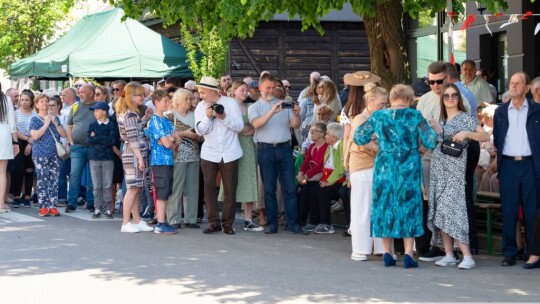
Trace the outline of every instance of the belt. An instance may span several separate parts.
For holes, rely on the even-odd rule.
[[[509,160],[518,161],[530,160],[532,159],[532,155],[526,156],[511,156],[503,155],[502,158],[505,159]]]
[[[260,142],[256,144],[260,147],[278,147],[290,145],[290,141],[285,141],[287,142],[275,143],[266,143]]]

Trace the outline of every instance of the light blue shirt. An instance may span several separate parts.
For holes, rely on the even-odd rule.
[[[255,130],[254,138],[254,142],[259,143],[268,143],[273,144],[286,142],[291,140],[290,123],[294,118],[294,114],[292,109],[282,109],[281,111],[274,114],[265,125]],[[280,101],[278,98],[271,101],[259,100],[248,108],[248,116],[250,123],[256,118],[264,115],[271,110],[274,105]]]
[[[508,109],[509,128],[506,134],[503,151],[502,154],[508,156],[528,156],[532,155],[527,133],[526,126],[528,110],[528,102],[526,99],[525,101],[519,110],[514,106],[511,100]]]

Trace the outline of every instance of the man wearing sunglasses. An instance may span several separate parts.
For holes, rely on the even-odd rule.
[[[127,83],[123,80],[116,80],[117,81],[114,81],[112,86],[113,88],[112,90],[113,96],[112,104],[113,102],[113,105],[120,96],[123,91],[126,84]]]
[[[422,114],[425,119],[431,124],[432,120],[438,123],[441,121],[441,115],[440,100],[444,85],[449,82],[447,67],[443,61],[432,62],[428,67],[428,77],[427,81],[431,91],[423,95],[418,102],[417,108]],[[425,233],[423,236],[416,239],[416,248],[420,255],[420,260],[434,262],[444,257],[445,253],[440,248],[443,244],[437,244],[441,246],[433,244],[430,250],[431,233],[427,226],[424,226]],[[422,158],[424,197],[424,215],[427,215],[427,203],[426,201],[429,196],[430,181],[431,151],[427,150]],[[464,105],[468,113],[470,113],[470,105],[467,99],[463,98]],[[426,222],[424,217],[424,225]]]

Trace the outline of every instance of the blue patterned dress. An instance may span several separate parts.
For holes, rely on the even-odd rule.
[[[390,238],[417,237],[424,234],[422,223],[422,203],[421,182],[422,168],[419,150],[419,138],[422,142],[424,147],[431,150],[436,146],[436,133],[425,120],[419,111],[407,108],[401,109],[385,109],[374,112],[368,121],[354,131],[354,140],[357,145],[364,145],[369,143],[373,135],[377,136],[379,147],[379,151],[375,160],[373,184],[373,199],[371,219],[372,230],[371,237]]]

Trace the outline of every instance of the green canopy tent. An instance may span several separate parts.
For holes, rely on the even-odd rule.
[[[115,9],[86,16],[66,34],[47,47],[32,55],[10,65],[8,72],[11,78],[19,78],[35,76],[50,79],[65,79],[71,76],[98,78],[144,78],[148,79],[175,76],[173,77],[189,78],[194,77],[188,67],[186,51],[181,45],[151,30],[137,21],[129,18],[122,23],[123,9]]]

